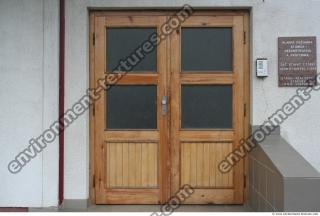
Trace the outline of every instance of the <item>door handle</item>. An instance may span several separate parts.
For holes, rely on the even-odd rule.
[[[166,96],[162,96],[161,104],[162,106],[162,115],[166,115],[166,107],[167,101],[166,100]]]

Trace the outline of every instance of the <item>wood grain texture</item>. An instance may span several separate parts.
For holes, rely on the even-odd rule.
[[[105,168],[106,166],[106,188],[156,188],[159,186],[158,179],[158,143],[105,143],[108,154],[106,157]]]
[[[196,71],[192,72],[188,71],[188,73],[181,73],[180,75],[181,83],[184,84],[194,84],[198,85],[209,84],[220,84],[218,85],[227,84],[233,84],[234,82],[234,80],[232,72],[225,72],[217,73],[214,71],[209,71],[206,73],[200,72],[202,73],[200,73]]]
[[[105,118],[104,107],[105,109],[104,91],[100,92],[101,98],[95,102],[95,118],[94,122],[95,126],[94,143],[94,154],[95,176],[95,193],[96,203],[101,203],[105,202],[105,193],[104,188],[105,184],[103,164],[105,151],[104,150],[104,134],[103,134],[105,126]],[[106,78],[104,72],[106,67],[105,54],[105,41],[104,21],[104,17],[95,17],[95,30],[94,63],[94,77],[95,81],[93,86],[96,90],[99,86],[97,80]]]
[[[246,39],[244,47],[245,47],[244,52],[244,62],[245,60],[244,67],[244,97],[246,113],[244,117],[244,137],[248,137],[251,133],[250,121],[250,106],[250,73],[251,75],[250,68],[250,45],[249,47],[250,41],[250,17],[248,13],[247,13],[243,15],[244,19],[244,29],[246,36],[245,40]],[[244,172],[246,177],[245,181],[246,181],[245,185],[249,185],[249,167],[248,154],[245,158]],[[244,202],[248,201],[249,187],[245,187],[244,190],[245,190],[244,197]]]
[[[130,130],[114,131],[110,130],[104,132],[104,139],[111,142],[126,142],[131,143],[145,141],[159,141],[160,137],[159,136],[159,132],[155,130],[146,131],[144,130],[134,131],[136,130],[128,131]]]
[[[193,194],[183,203],[186,204],[233,204],[234,190],[232,189],[209,189],[211,190],[205,189],[195,189]]]
[[[243,16],[234,16],[233,19],[233,66],[235,73],[235,83],[233,89],[234,106],[233,104],[234,116],[233,121],[235,132],[235,136],[233,148],[239,147],[240,143],[240,139],[244,137],[244,83],[244,66],[245,62],[244,55],[244,35]],[[234,170],[234,203],[243,203],[244,185],[244,174],[243,159],[235,165]]]
[[[131,73],[121,79],[118,85],[127,84],[152,84],[157,85],[157,100],[161,101],[163,95],[167,96],[167,115],[161,115],[161,103],[157,103],[158,114],[157,118],[158,130],[120,131],[105,130],[104,124],[106,121],[104,97],[95,103],[95,117],[93,113],[93,105],[90,110],[90,200],[97,204],[152,204],[163,203],[179,189],[181,185],[188,182],[195,187],[195,193],[185,203],[196,204],[216,203],[214,204],[243,203],[244,166],[243,161],[236,165],[230,173],[222,174],[218,169],[217,164],[238,145],[238,141],[245,135],[249,135],[250,107],[249,27],[249,14],[243,10],[208,11],[198,11],[182,25],[186,27],[233,27],[233,71],[225,72],[213,71],[181,73],[181,61],[180,46],[181,36],[180,31],[175,31],[162,43],[157,47],[157,73]],[[181,130],[180,126],[181,94],[181,84],[200,85],[204,84],[213,85],[229,84],[233,86],[233,128],[229,130]],[[161,25],[174,11],[95,11],[90,14],[90,88],[97,87],[96,80],[105,77],[107,55],[105,50],[106,42],[105,27],[156,27],[160,32]],[[93,31],[95,35],[95,47],[93,44]],[[244,107],[248,113],[244,117]],[[247,36],[244,41],[244,30]]]
[[[243,203],[243,165],[241,161],[236,167],[227,173],[220,172],[217,165],[238,145],[239,141],[243,136],[244,120],[244,66],[244,53],[243,14],[228,16],[227,14],[224,16],[212,16],[208,15],[200,16],[199,15],[190,17],[187,22],[183,23],[183,27],[232,27],[233,31],[233,71],[222,73],[213,71],[184,73],[181,72],[181,36],[178,31],[173,33],[171,37],[171,86],[172,90],[171,113],[171,150],[172,165],[171,178],[171,196],[182,185],[187,183],[195,187],[195,195],[188,199],[188,203],[198,204],[205,203]],[[227,84],[232,85],[233,110],[232,119],[233,119],[232,128],[228,130],[223,129],[209,130],[185,130],[180,128],[181,106],[181,84],[198,85],[220,85]]]
[[[105,197],[105,201],[109,204],[159,204],[159,189],[108,189],[104,192],[108,195]],[[105,204],[104,202],[100,203],[99,202],[96,204]]]
[[[181,143],[181,185],[188,184],[195,188],[232,188],[233,184],[233,171],[226,173],[221,173],[218,169],[218,165],[224,158],[232,149],[232,143],[218,143],[198,142],[194,143],[190,142]]]

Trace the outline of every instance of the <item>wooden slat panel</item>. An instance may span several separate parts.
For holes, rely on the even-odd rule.
[[[109,157],[106,162],[110,164],[108,172],[108,175],[110,183],[109,183],[111,188],[112,187],[116,185],[116,153],[116,146],[115,144],[111,144],[107,146],[110,147],[106,150],[109,152],[110,152]]]
[[[183,185],[185,181],[186,182],[190,182],[191,170],[191,145],[181,145],[181,170],[182,168],[181,175],[181,185]]]
[[[111,177],[110,170],[110,161],[108,160],[112,159],[109,157],[111,157],[110,150],[110,145],[107,145],[106,147],[107,151],[106,149],[106,155],[105,159],[107,160],[107,165],[105,173],[106,173],[106,186],[109,187],[110,187],[110,175]]]
[[[216,160],[214,162],[214,166],[217,166],[220,161],[222,160],[222,155],[221,157],[222,151],[222,145],[221,143],[217,143],[214,149],[215,149]],[[222,186],[223,184],[222,174],[217,167],[216,172],[216,186]]]
[[[202,143],[183,142],[181,145],[181,185],[185,184],[189,184],[196,188],[231,188],[233,185],[233,172],[225,173],[222,174],[218,169],[218,165],[221,161],[232,149],[232,143],[210,143],[206,142]]]
[[[123,175],[122,173],[123,177],[123,185],[129,185],[129,150],[128,143],[123,143]]]
[[[135,169],[136,163],[135,165],[136,160],[135,147],[135,145],[128,144],[129,154],[129,182],[128,187],[135,187],[136,185],[135,176],[136,178],[136,173]]]
[[[135,155],[136,159],[135,164],[136,178],[135,176],[136,180],[136,187],[142,186],[142,168],[141,151],[141,143],[137,143],[136,145],[135,143]]]
[[[106,187],[109,188],[154,188],[158,186],[158,143],[122,143],[118,142],[116,143],[106,143],[107,152],[106,156],[106,180],[107,178]]]
[[[203,150],[203,144],[199,145],[196,144],[196,152],[193,153],[196,154],[196,158],[197,158],[195,162],[196,162],[196,186],[200,187],[204,185],[203,182],[203,169],[204,163],[203,159],[204,155]]]
[[[116,170],[116,174],[115,178],[116,180],[115,185],[122,187],[120,186],[122,186],[123,170],[122,171],[123,165],[123,160],[122,143],[118,143],[120,144],[112,144],[115,145],[116,153],[116,159],[115,157],[116,164],[115,168]]]
[[[217,172],[216,157],[217,159],[216,155],[215,146],[213,145],[209,145],[209,155],[210,153],[209,160],[209,185],[213,186],[214,188],[216,185],[216,174]]]
[[[144,161],[148,161],[148,157],[150,156],[149,154],[149,150],[148,148],[149,144],[145,143],[140,144],[142,145],[141,152],[141,160]],[[141,177],[142,185],[148,185],[148,177],[149,169],[144,167],[143,167],[141,171],[142,172],[141,175],[142,175]],[[146,166],[148,167],[149,165],[148,163],[145,165],[146,164],[142,164]]]
[[[158,159],[157,152],[157,145],[154,145],[150,144],[145,148],[148,148],[148,158],[144,164],[145,165],[144,169],[148,170],[147,171],[148,180],[147,185],[151,187],[156,187],[157,185],[157,169],[158,171],[157,163]]]
[[[204,143],[203,146],[203,154],[204,152],[203,159],[203,185],[211,185],[209,184],[210,180],[210,176],[209,174],[210,172],[210,167],[209,169],[210,164],[210,160],[209,160],[211,156],[209,151],[209,148],[210,144],[208,143]]]
[[[224,157],[225,157],[232,152],[233,148],[233,146],[232,145],[228,145],[228,148],[226,148],[226,153],[225,151]],[[231,186],[229,187],[233,186],[233,174],[229,174],[231,175],[228,175],[228,185],[226,186]]]
[[[189,144],[191,145],[191,156],[190,173],[190,180],[189,184],[192,186],[196,186],[197,174],[197,144],[193,143]],[[189,183],[187,182],[183,183],[181,184],[184,184]]]

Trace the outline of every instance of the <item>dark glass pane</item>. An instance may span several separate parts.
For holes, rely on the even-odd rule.
[[[156,47],[152,48],[144,49],[140,48],[138,52],[136,48],[139,48],[144,41],[148,40],[151,35],[156,33],[156,28],[107,28],[107,71],[113,71],[119,64],[119,60],[124,60],[128,58],[127,64],[132,71],[156,71],[157,66],[156,55]],[[144,50],[148,50],[147,54]],[[124,67],[120,70],[125,70]],[[132,65],[132,69],[130,68]]]
[[[186,72],[191,71],[210,71],[215,70],[228,71],[232,71],[232,28],[182,28],[181,46],[182,60],[182,71]]]
[[[181,102],[182,120],[181,127],[185,129],[200,128],[214,129],[223,128],[232,128],[232,85],[182,85],[181,94]]]
[[[111,87],[107,92],[107,123],[106,127],[109,129],[157,129],[157,108],[156,104],[157,94],[156,85],[117,85]]]

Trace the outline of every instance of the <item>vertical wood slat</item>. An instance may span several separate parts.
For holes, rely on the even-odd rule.
[[[111,177],[110,172],[110,145],[107,145],[106,150],[107,148],[107,155],[106,160],[107,160],[106,175],[106,186],[108,187],[112,186],[110,184],[110,175]]]
[[[149,170],[148,171],[147,176],[148,174],[148,181],[147,185],[151,187],[153,187],[157,186],[158,173],[157,172],[158,169],[157,164],[158,159],[157,154],[157,145],[148,144],[148,156],[149,156],[146,164],[145,165],[145,169]]]
[[[115,179],[116,179],[115,185],[117,185],[122,186],[123,174],[123,160],[122,143],[119,143],[115,145],[116,153],[116,173]]]
[[[158,186],[158,143],[107,143],[106,146],[107,150],[106,163],[106,188],[154,188]]]
[[[181,170],[182,168],[181,173],[182,174],[181,179],[182,185],[186,182],[190,182],[191,166],[191,153],[190,155],[191,150],[190,145],[181,145]]]
[[[128,144],[129,154],[129,182],[128,187],[134,187],[136,186],[135,175],[136,175],[135,168],[136,155],[135,154],[135,145]]]
[[[149,151],[147,147],[149,146],[148,144],[144,143],[140,144],[142,145],[141,152],[141,159],[142,161],[146,161],[150,160],[147,158],[151,155],[149,155]],[[148,177],[149,169],[145,169],[141,168],[141,175],[142,181],[142,185],[147,185],[148,183]],[[150,163],[149,165],[147,161],[147,166],[150,166]]]
[[[123,143],[123,153],[122,151],[123,157],[123,174],[122,172],[123,180],[123,186],[128,185],[129,185],[129,152],[128,143]]]
[[[210,174],[209,176],[210,171],[209,166],[210,166],[210,162],[209,158],[210,158],[209,152],[209,148],[210,144],[208,143],[204,143],[203,146],[203,153],[204,151],[203,160],[203,185],[211,185],[209,184],[210,180]]]
[[[107,151],[110,152],[109,157],[109,165],[110,163],[109,170],[108,170],[110,177],[109,175],[110,187],[112,187],[116,185],[116,179],[115,181],[116,175],[116,168],[115,170],[116,162],[116,151],[115,146],[116,145],[112,144],[107,146],[109,146],[109,150],[108,148]]]
[[[228,186],[232,186],[233,184],[233,173],[232,175],[228,175]],[[233,149],[232,145],[228,145],[228,147],[227,151],[226,151],[224,156],[225,156],[232,152],[233,150]]]
[[[214,162],[214,166],[216,166],[217,168],[217,166],[219,162],[219,160],[220,162],[222,158],[221,156],[222,152],[222,148],[221,143],[217,143],[216,145],[215,152],[216,160]],[[216,168],[216,186],[220,186],[223,184],[222,173],[218,170],[220,169]]]
[[[196,152],[193,153],[196,154],[196,170],[197,168],[196,177],[196,185],[201,187],[203,184],[203,167],[204,163],[203,159],[204,155],[203,150],[203,144],[197,145],[196,143]]]
[[[216,187],[216,177],[217,169],[216,160],[217,156],[216,158],[216,153],[215,149],[213,145],[209,145],[209,155],[210,153],[209,160],[209,170],[210,168],[209,173],[210,173],[209,176],[209,184],[214,187],[215,185]]]
[[[189,144],[191,145],[191,156],[190,173],[190,183],[192,186],[196,186],[197,170],[197,156],[196,151],[197,153],[197,148],[196,143]]]
[[[233,171],[226,173],[221,173],[218,169],[218,165],[220,161],[224,159],[227,154],[231,152],[232,148],[232,143],[215,143],[203,142],[205,143],[197,142],[196,143],[190,142],[182,142],[181,145],[181,185],[185,184],[189,184],[196,188],[210,188],[233,187]]]
[[[142,184],[141,178],[142,176],[142,168],[141,151],[141,143],[134,144],[135,146],[135,155],[136,159],[135,164],[135,169],[136,173],[135,178],[136,182],[136,186],[141,186]]]

